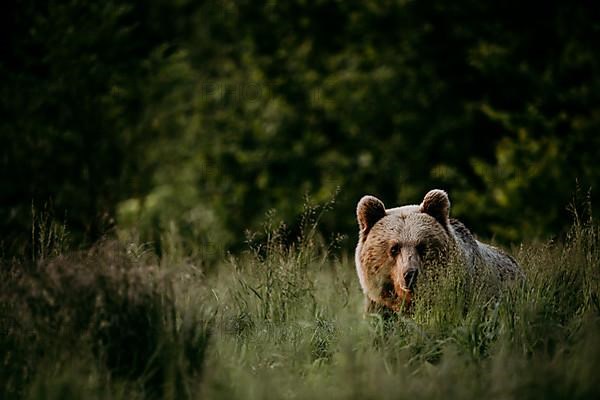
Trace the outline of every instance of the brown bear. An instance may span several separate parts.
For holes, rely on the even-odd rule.
[[[410,205],[386,209],[382,201],[372,196],[364,196],[357,205],[357,219],[360,230],[355,255],[355,262],[360,284],[365,295],[367,310],[381,309],[396,312],[410,308],[415,286],[418,280],[418,275],[431,268],[442,268],[452,262],[464,265],[468,272],[475,273],[482,267],[501,279],[520,274],[520,267],[513,258],[495,247],[479,242],[463,224],[457,220],[449,218],[450,202],[446,191],[436,189],[428,192],[420,205]]]

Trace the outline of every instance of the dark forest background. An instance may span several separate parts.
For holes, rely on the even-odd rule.
[[[329,207],[319,226],[325,238],[337,233],[347,234],[346,248],[354,244],[356,202],[365,193],[377,195],[389,206],[419,202],[426,191],[435,187],[449,191],[453,213],[480,235],[505,243],[560,235],[572,222],[569,205],[589,205],[597,216],[600,148],[600,9],[595,2],[378,1],[162,1],[72,1],[10,1],[1,13],[0,94],[1,189],[0,228],[3,256],[29,252],[32,235],[45,234],[32,228],[39,217],[53,226],[66,227],[71,245],[82,246],[114,232],[133,234],[161,249],[167,238],[177,237],[184,251],[203,243],[205,251],[238,250],[246,238],[245,230],[259,231],[267,218],[283,219],[293,231],[306,207]]]

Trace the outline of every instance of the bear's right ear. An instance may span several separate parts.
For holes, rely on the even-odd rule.
[[[434,217],[447,231],[448,226],[450,203],[449,198],[446,192],[438,189],[435,189],[428,192],[425,196],[420,206],[420,211]]]
[[[384,203],[376,197],[367,195],[367,196],[362,197],[357,206],[357,218],[360,229],[360,232],[363,238],[367,234],[374,224],[386,215]]]

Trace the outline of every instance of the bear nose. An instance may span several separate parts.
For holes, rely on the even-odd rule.
[[[414,288],[416,281],[417,276],[418,274],[418,270],[414,269],[410,269],[404,273],[404,281],[406,286],[410,291]]]

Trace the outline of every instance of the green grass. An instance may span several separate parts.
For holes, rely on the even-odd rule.
[[[598,227],[591,223],[575,225],[570,235],[562,243],[525,243],[513,252],[523,268],[526,278],[491,292],[451,268],[420,288],[412,315],[386,319],[362,315],[362,297],[355,274],[352,255],[333,256],[310,230],[298,245],[286,249],[273,234],[261,248],[256,246],[240,257],[231,257],[209,270],[202,270],[203,261],[171,254],[159,259],[140,245],[106,241],[85,252],[49,254],[31,263],[5,260],[2,271],[0,399],[171,399],[354,398],[365,399],[408,398],[442,399],[521,398],[598,398],[597,372],[600,368],[600,247]]]

